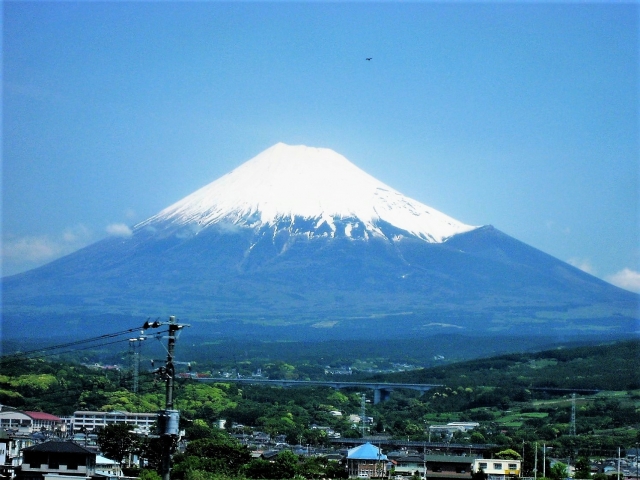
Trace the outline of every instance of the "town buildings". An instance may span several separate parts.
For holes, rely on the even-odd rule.
[[[95,475],[96,459],[96,453],[72,442],[64,441],[50,441],[24,448],[22,464],[15,469],[15,480],[73,480],[88,479]]]

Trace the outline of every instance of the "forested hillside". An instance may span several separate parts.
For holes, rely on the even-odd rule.
[[[383,377],[389,380],[422,383],[443,383],[466,387],[484,385],[532,388],[541,387],[553,387],[562,389],[631,390],[640,389],[640,341],[634,340],[597,346],[587,346],[571,348],[561,348],[534,353],[511,354],[488,358],[457,363],[437,368],[424,369],[419,371],[403,372]]]
[[[354,387],[337,390],[325,387],[278,388],[227,382],[203,383],[182,376],[176,380],[175,401],[185,428],[196,424],[210,427],[225,419],[228,427],[239,424],[269,433],[283,435],[292,443],[323,445],[329,442],[326,431],[313,426],[324,426],[344,437],[361,437],[361,426],[348,418],[360,414],[362,396],[367,397],[366,415],[374,419],[366,428],[366,435],[426,441],[430,438],[429,426],[454,421],[477,421],[481,425],[471,432],[458,432],[448,439],[432,433],[431,440],[455,443],[488,443],[520,450],[523,444],[547,443],[558,456],[591,455],[613,455],[618,447],[627,448],[640,441],[640,383],[638,379],[639,341],[631,341],[598,346],[559,349],[537,353],[514,354],[439,367],[370,377],[380,381],[442,384],[422,395],[412,390],[395,389],[387,401],[373,405],[373,391]],[[152,412],[163,408],[165,386],[149,372],[141,372],[137,393],[133,393],[131,371],[125,369],[96,369],[74,363],[32,358],[1,358],[0,403],[25,410],[38,410],[65,416],[77,410]],[[273,370],[276,375],[297,375],[311,368],[304,360],[296,361]],[[576,409],[576,436],[569,435],[573,401]]]

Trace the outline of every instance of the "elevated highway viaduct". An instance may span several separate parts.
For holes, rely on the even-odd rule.
[[[275,380],[256,378],[220,378],[206,377],[197,379],[198,381],[212,383],[238,383],[275,386],[284,387],[294,387],[325,386],[337,389],[352,388],[361,388],[373,390],[374,394],[374,405],[388,399],[392,391],[398,389],[406,389],[418,391],[422,394],[431,389],[442,386],[443,385],[431,384],[395,383],[373,382],[364,381],[360,382],[334,381]]]

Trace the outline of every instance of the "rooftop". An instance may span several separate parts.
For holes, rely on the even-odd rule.
[[[90,450],[70,441],[50,441],[24,448],[24,451],[64,453],[79,453],[95,455],[95,453]]]

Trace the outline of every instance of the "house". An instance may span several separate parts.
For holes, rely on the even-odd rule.
[[[477,472],[481,470],[488,475],[488,480],[504,480],[508,477],[516,477],[520,475],[521,467],[521,460],[486,459],[475,459],[473,465],[473,472]]]
[[[34,437],[42,434],[10,434],[0,429],[0,449],[4,451],[4,459],[0,465],[0,478],[13,478],[15,469],[22,464],[22,450],[37,443]]]
[[[12,465],[10,453],[11,439],[8,434],[4,431],[0,429],[0,479],[11,478],[13,470]]]
[[[96,455],[96,464],[95,471],[97,475],[101,475],[110,479],[116,479],[123,476],[121,465],[116,461],[105,457],[101,455]]]
[[[470,478],[473,464],[476,459],[475,457],[454,455],[426,455],[425,460],[427,468],[427,480],[443,479]]]
[[[22,465],[16,468],[16,480],[72,480],[87,479],[95,475],[96,465],[96,454],[89,450],[73,442],[65,441],[49,441],[23,449],[23,456]]]
[[[395,474],[409,477],[416,474],[423,479],[425,470],[425,459],[423,454],[413,454],[405,452],[393,452],[396,454],[389,453],[388,457],[394,464]]]
[[[347,455],[347,467],[349,477],[370,478],[386,478],[388,475],[388,469],[387,467],[388,459],[379,448],[368,442],[364,444],[348,450]]]
[[[22,411],[3,408],[0,412],[0,429],[7,430],[25,434],[37,432],[42,430],[51,431],[59,431],[64,432],[66,429],[65,424],[61,418],[44,412]]]
[[[266,443],[267,443],[271,441],[271,439],[270,435],[264,432],[259,432],[259,431],[253,433],[253,439],[255,442]]]

